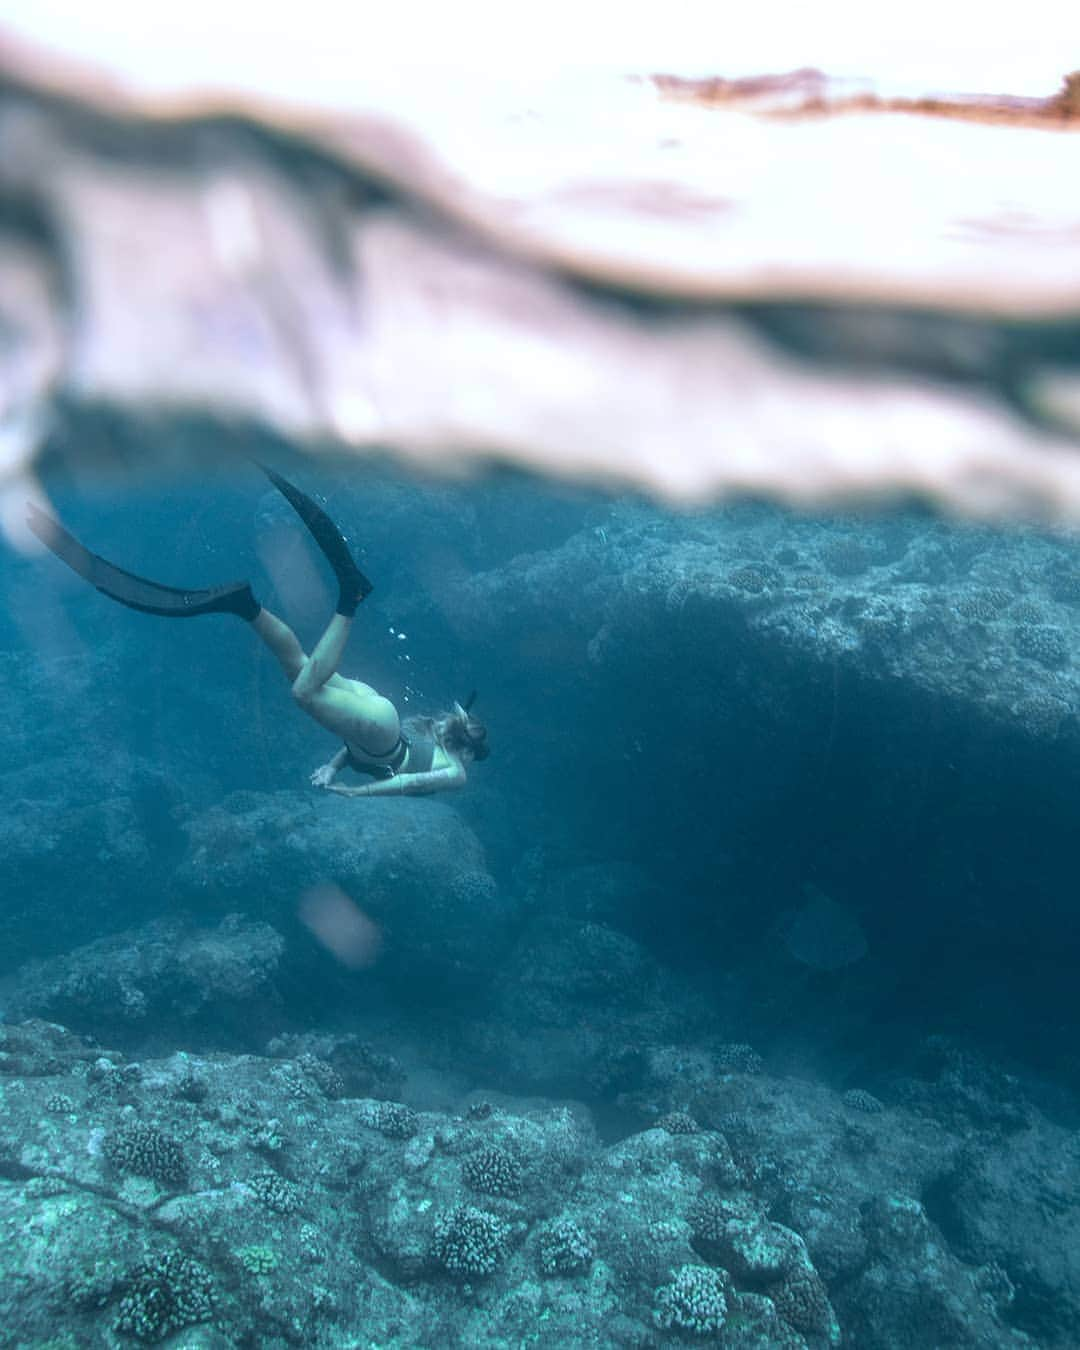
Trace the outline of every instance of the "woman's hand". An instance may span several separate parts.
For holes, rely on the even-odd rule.
[[[311,785],[317,788],[328,788],[333,782],[337,771],[335,765],[331,762],[320,767],[313,772],[310,777]]]

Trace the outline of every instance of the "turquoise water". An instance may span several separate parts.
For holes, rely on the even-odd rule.
[[[285,678],[246,624],[227,614],[174,622],[120,608],[47,555],[0,557],[4,845],[0,853],[0,1307],[0,1345],[392,1345],[1070,1345],[1078,1338],[1080,1290],[1070,1263],[1078,1172],[1075,826],[1079,805],[1080,552],[1064,536],[952,524],[917,511],[810,519],[758,504],[680,515],[649,504],[507,476],[456,483],[280,461],[341,526],[376,589],[360,609],[340,668],[392,698],[402,716],[437,713],[474,690],[493,750],[459,794],[388,800],[331,798],[308,782],[338,745],[294,704]],[[214,479],[47,483],[56,513],[86,545],[124,568],[172,586],[202,587],[240,578],[312,648],[334,608],[333,575],[292,513],[253,466]],[[338,937],[360,926],[362,954],[343,961]]]

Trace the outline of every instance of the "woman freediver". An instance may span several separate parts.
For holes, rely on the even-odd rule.
[[[169,618],[188,618],[213,613],[230,613],[248,622],[273,653],[290,682],[294,701],[322,726],[345,743],[330,761],[311,773],[311,785],[346,796],[418,795],[459,788],[466,782],[468,764],[487,757],[486,727],[470,712],[473,697],[434,718],[412,719],[406,736],[393,703],[364,682],[342,676],[337,670],[358,606],[373,588],[352,558],[346,540],[331,519],[314,501],[270,468],[260,466],[301,518],[333,569],[340,588],[335,615],[309,656],[290,627],[256,601],[248,582],[240,581],[205,590],[185,590],[159,584],[125,571],[87,549],[58,522],[29,502],[27,523],[39,540],[79,575],[110,598],[135,610]],[[374,779],[363,786],[343,786],[334,781],[345,766]]]

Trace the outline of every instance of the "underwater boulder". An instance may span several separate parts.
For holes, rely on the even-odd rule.
[[[0,970],[11,969],[22,961],[50,955],[129,922],[141,912],[145,918],[159,909],[159,868],[136,801],[119,794],[97,802],[65,807],[56,801],[17,800],[18,810],[5,814],[0,824],[0,892],[7,898],[0,915]],[[78,869],[78,887],[72,885],[72,866]]]
[[[511,914],[487,868],[481,843],[454,808],[431,800],[357,801],[283,791],[274,793],[240,792],[182,822],[188,838],[188,853],[174,875],[171,888],[177,899],[195,911],[238,910],[287,927],[300,921],[348,966],[370,966],[387,977],[416,979],[418,992],[485,978],[495,968]],[[366,953],[353,960],[326,931],[327,924],[311,917],[312,906],[323,913],[330,906],[329,928],[368,933]]]
[[[252,1026],[263,1028],[280,1009],[279,973],[285,940],[266,923],[242,919],[234,913],[212,928],[198,928],[181,918],[163,918],[84,945],[51,959],[28,962],[0,984],[0,994],[8,1020],[41,1016],[101,1039],[126,1046],[142,1037],[161,1037],[170,1031],[180,1031],[189,1045],[195,1032],[209,1033],[215,1043],[250,1045]]]

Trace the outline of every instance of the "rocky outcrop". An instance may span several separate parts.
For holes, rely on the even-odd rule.
[[[171,883],[172,894],[201,913],[241,905],[280,925],[304,922],[307,901],[329,885],[373,927],[371,964],[384,979],[415,981],[417,998],[436,997],[487,976],[507,939],[512,913],[487,868],[481,843],[456,810],[440,802],[344,800],[321,793],[238,793],[184,821],[188,850]]]
[[[132,1062],[44,1023],[0,1029],[0,1227],[8,1273],[0,1293],[3,1316],[23,1337],[66,1335],[82,1343],[115,1334],[153,1343],[198,1326],[223,1345],[245,1340],[273,1346],[362,1334],[383,1344],[401,1333],[428,1343],[545,1342],[638,1347],[665,1339],[816,1350],[849,1342],[870,1346],[1065,1347],[1074,1343],[1077,1314],[1067,1259],[1030,1247],[1047,1223],[1010,1235],[992,1216],[995,1203],[1060,1210],[1070,1205],[1077,1172],[1076,1150],[1057,1152],[1061,1135],[1035,1112],[1030,1121],[1059,1162],[994,1184],[992,1149],[971,1165],[943,1208],[940,1180],[990,1141],[952,1132],[893,1102],[868,1115],[821,1086],[739,1071],[734,1058],[710,1085],[687,1076],[672,1057],[668,1092],[692,1108],[657,1118],[652,1126],[601,1140],[586,1108],[472,1093],[434,1110],[422,1101],[361,1098],[331,1059],[278,1042],[273,1057],[183,1054]]]

